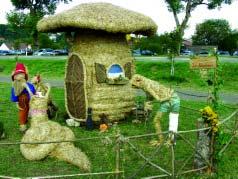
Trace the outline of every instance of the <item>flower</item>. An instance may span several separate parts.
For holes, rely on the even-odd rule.
[[[204,122],[210,125],[213,133],[219,132],[218,131],[218,124],[217,126],[219,119],[218,121],[218,116],[216,112],[214,112],[212,108],[210,106],[206,106],[205,108],[200,110],[200,111],[202,115],[203,120],[204,118]]]

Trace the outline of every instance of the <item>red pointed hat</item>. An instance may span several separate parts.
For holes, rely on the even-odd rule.
[[[28,80],[28,76],[27,71],[25,65],[21,63],[17,63],[15,68],[15,72],[14,70],[12,74],[12,79],[14,82],[14,76],[20,73],[24,73],[25,75],[25,79]]]

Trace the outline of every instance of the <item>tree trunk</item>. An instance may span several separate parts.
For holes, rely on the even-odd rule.
[[[33,35],[33,49],[39,49],[39,45],[38,36],[38,32],[36,31],[34,31],[32,37]]]

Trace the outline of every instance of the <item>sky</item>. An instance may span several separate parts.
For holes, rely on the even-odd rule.
[[[129,9],[134,11],[139,12],[152,18],[158,26],[158,30],[157,33],[160,34],[174,30],[176,26],[172,13],[168,11],[164,0],[71,0],[73,1],[67,4],[60,3],[57,8],[56,13],[62,12],[82,3],[95,2],[107,2]],[[192,13],[191,17],[189,20],[188,27],[185,33],[185,38],[190,38],[194,34],[197,24],[204,22],[204,20],[209,19],[224,19],[228,21],[230,25],[232,30],[238,30],[238,0],[232,0],[234,1],[232,5],[223,5],[222,8],[214,10],[209,10],[204,6],[200,6],[195,9]],[[10,0],[4,0],[4,3],[0,7],[0,24],[7,24],[6,18],[6,14],[15,8],[12,5]],[[182,16],[182,14],[180,18],[184,16]]]

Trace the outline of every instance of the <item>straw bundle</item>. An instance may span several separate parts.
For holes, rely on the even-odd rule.
[[[61,31],[72,32],[66,34],[71,35],[67,37],[70,42],[72,53],[67,63],[66,68],[65,86],[66,108],[71,118],[81,121],[85,121],[87,116],[87,109],[91,106],[93,113],[93,120],[98,122],[100,113],[107,115],[110,121],[118,120],[124,118],[127,113],[130,112],[134,104],[134,94],[128,81],[134,73],[134,67],[133,60],[130,49],[126,41],[125,34],[133,34],[152,35],[157,31],[157,26],[152,19],[139,13],[135,12],[107,3],[89,3],[82,4],[64,12],[43,19],[38,22],[37,27],[38,31],[45,32],[57,32]],[[107,72],[113,64],[117,64],[122,68],[123,72],[122,80],[115,79],[111,79]]]
[[[74,140],[75,137],[72,131],[68,127],[64,127],[57,123],[52,121],[49,121],[47,115],[46,111],[47,109],[48,93],[44,98],[33,97],[30,103],[30,107],[32,116],[31,121],[31,125],[22,138],[22,142],[38,142],[57,141]],[[90,171],[90,163],[87,156],[79,149],[75,147],[73,143],[68,142],[66,143],[59,143],[37,144],[21,144],[20,147],[21,152],[24,157],[29,160],[40,160],[48,156],[52,156],[57,158],[68,162],[77,166],[81,169],[86,171]]]
[[[170,100],[174,92],[174,90],[170,88],[164,86],[158,82],[156,81],[151,80],[143,76],[137,74],[133,76],[131,81],[132,85],[138,88],[140,88],[147,92],[157,100],[161,102],[165,101]]]
[[[137,34],[150,35],[155,33],[157,29],[157,26],[151,18],[139,13],[127,10],[118,6],[113,5],[109,3],[87,3],[76,6],[69,10],[63,12],[56,15],[45,18],[38,22],[37,27],[38,31],[44,32],[63,31],[69,31],[73,29],[79,29],[77,28],[86,29],[92,29],[106,31],[112,33],[133,33]]]
[[[81,98],[77,97],[72,98],[69,96],[78,96],[85,93],[86,99],[85,106],[93,108],[93,120],[96,121],[100,120],[99,115],[105,113],[111,122],[112,121],[123,119],[127,113],[131,111],[134,106],[134,91],[131,87],[129,80],[134,72],[134,62],[129,48],[126,42],[125,35],[123,34],[117,34],[117,35],[95,31],[80,31],[80,33],[76,33],[75,38],[75,42],[72,47],[72,51],[77,52],[72,54],[68,61],[66,68],[66,93],[67,109],[72,118],[83,121],[87,118],[79,118],[74,111],[80,112],[79,107],[84,104],[77,102],[78,106],[71,105],[72,100]],[[107,73],[112,65],[118,64],[122,69],[125,76],[124,81],[113,83],[111,84]],[[80,83],[84,86],[84,90],[80,92],[78,87],[76,90],[70,90],[73,81]],[[72,60],[77,55],[78,61],[82,61],[83,69],[80,67],[76,69],[76,65],[72,65]],[[84,75],[78,75],[79,71],[84,71]],[[70,68],[71,66],[75,69]]]

